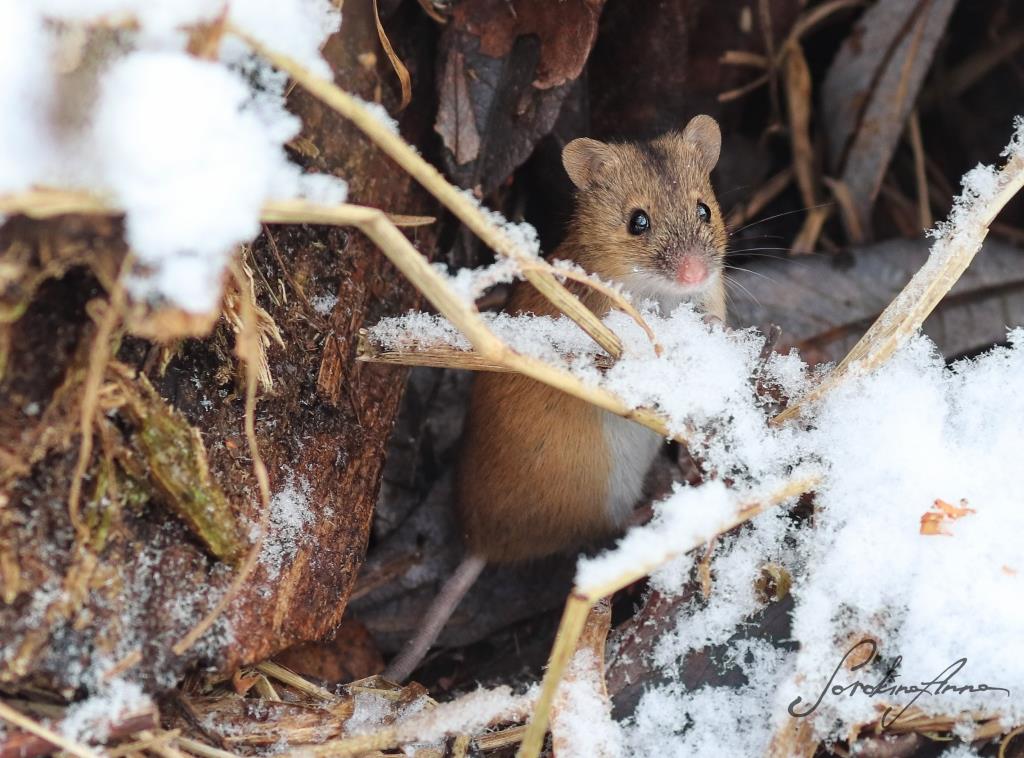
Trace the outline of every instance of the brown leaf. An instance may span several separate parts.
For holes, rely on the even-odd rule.
[[[412,85],[409,71],[394,49],[381,22],[378,5],[378,0],[373,0],[373,9],[376,28],[381,45],[389,61],[399,80],[401,89],[401,99],[397,110],[402,112],[409,104],[412,97]]]
[[[597,33],[597,22],[604,0],[565,0],[554,4],[544,0],[467,0],[457,5],[442,38],[439,78],[439,101],[435,129],[444,140],[446,169],[455,182],[487,196],[530,156],[539,140],[552,130],[565,100],[581,72]]]
[[[346,618],[328,640],[305,643],[290,648],[275,656],[275,661],[301,675],[332,683],[347,683],[380,673],[384,667],[384,661],[372,637],[364,625],[353,619]]]
[[[823,114],[828,143],[830,165],[849,188],[862,228],[870,229],[870,211],[893,153],[957,0],[881,0],[861,17],[844,43],[827,73],[823,88]]]
[[[469,84],[465,71],[465,57],[460,51],[454,51],[447,57],[440,83],[440,103],[435,130],[442,137],[444,144],[452,154],[456,163],[461,166],[477,159],[480,148],[480,135],[476,125],[475,117],[469,95]]]
[[[555,4],[545,0],[471,0],[456,5],[454,15],[454,24],[472,35],[479,36],[479,52],[494,58],[504,58],[510,54],[517,37],[535,35],[541,42],[533,86],[539,89],[548,89],[567,83],[579,77],[597,35],[598,21],[605,0],[564,0]]]

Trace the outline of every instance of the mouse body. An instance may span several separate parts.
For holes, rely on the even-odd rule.
[[[484,373],[475,378],[456,482],[456,497],[467,548],[490,563],[530,559],[572,548],[621,530],[642,494],[644,479],[664,440],[651,430],[517,373]],[[571,260],[602,279],[617,282],[636,299],[656,299],[665,316],[686,299],[720,320],[725,318],[723,263],[727,239],[724,222],[710,183],[710,172],[717,162],[721,139],[717,123],[708,116],[696,116],[682,132],[666,134],[650,142],[612,145],[584,138],[567,144],[562,160],[577,189],[574,212],[566,238],[552,257]],[[557,316],[557,310],[531,286],[521,282],[513,291],[507,311]],[[612,306],[605,296],[583,288],[580,299],[600,317]]]
[[[528,560],[579,547],[622,530],[643,493],[644,479],[665,439],[648,429],[525,376],[508,373],[481,373],[475,378],[456,476],[455,496],[466,547],[466,558],[442,589],[418,633],[384,674],[394,681],[403,681],[420,661],[465,592],[488,563]],[[610,144],[584,138],[571,141],[563,150],[563,165],[577,189],[573,216],[565,240],[551,257],[570,260],[604,280],[618,283],[636,299],[654,299],[665,315],[687,299],[714,318],[725,319],[724,262],[727,239],[724,221],[709,179],[718,158],[722,139],[715,119],[698,115],[682,131],[669,133],[649,142]],[[528,283],[517,283],[506,308],[507,312],[557,316],[557,310]],[[604,295],[582,287],[577,294],[599,316],[605,316],[612,305]]]

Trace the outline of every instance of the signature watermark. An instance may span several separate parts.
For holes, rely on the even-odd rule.
[[[902,661],[902,656],[897,656],[876,684],[868,684],[858,680],[846,685],[834,683],[837,677],[850,658],[858,659],[866,654],[864,660],[848,668],[853,673],[875,661],[877,654],[877,643],[871,639],[863,639],[850,648],[839,662],[827,683],[812,704],[805,703],[802,697],[796,697],[788,706],[789,715],[799,718],[809,716],[820,706],[826,695],[838,696],[847,695],[851,697],[859,693],[869,697],[880,697],[895,698],[901,695],[911,695],[911,699],[893,716],[896,706],[889,706],[882,715],[880,722],[883,729],[890,727],[920,698],[925,695],[966,694],[980,692],[1000,692],[1010,696],[1009,689],[983,683],[971,684],[954,683],[953,680],[967,664],[967,658],[960,658],[949,665],[933,679],[915,684],[900,684],[897,679],[897,673]]]

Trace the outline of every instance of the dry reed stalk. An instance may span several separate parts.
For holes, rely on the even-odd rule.
[[[473,350],[466,350],[443,343],[392,348],[381,348],[373,342],[367,329],[361,329],[358,334],[357,349],[357,360],[366,362],[396,365],[459,369],[472,371],[509,372],[514,371],[506,365],[486,360]],[[594,365],[601,370],[611,369],[613,363],[609,357],[601,354],[591,356]],[[565,359],[572,362],[574,355],[568,354]]]
[[[772,420],[777,424],[796,418],[804,408],[818,400],[850,375],[864,374],[876,369],[883,364],[918,331],[928,316],[959,279],[981,247],[989,227],[1003,207],[1024,185],[1024,157],[1014,156],[997,173],[998,189],[985,206],[984,213],[970,219],[965,227],[950,227],[935,244],[948,243],[950,249],[942,261],[928,260],[877,319],[861,339],[835,369],[807,395],[791,405]]]

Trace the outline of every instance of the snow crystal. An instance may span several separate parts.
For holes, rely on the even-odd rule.
[[[322,316],[328,316],[333,310],[337,304],[339,299],[335,293],[328,295],[324,295],[316,296],[311,299],[311,304],[316,312]]]
[[[396,135],[399,135],[399,127],[397,122],[381,104],[367,101],[357,97],[353,98],[365,109],[382,125],[390,132]]]

